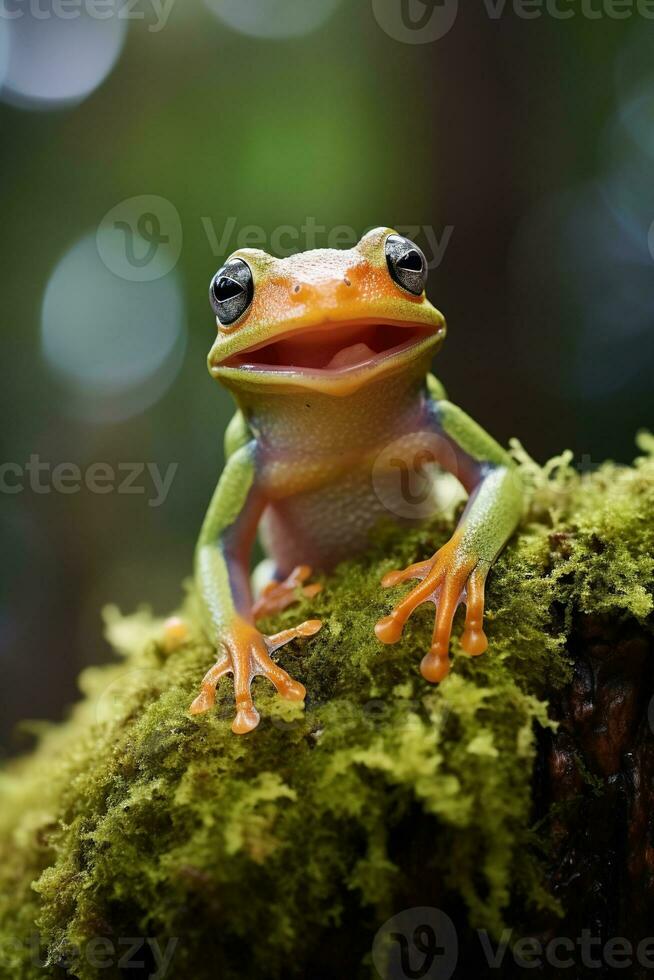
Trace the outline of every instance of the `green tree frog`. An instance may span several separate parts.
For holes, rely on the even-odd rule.
[[[433,640],[421,663],[421,674],[430,682],[441,682],[448,673],[452,621],[459,603],[466,603],[466,618],[460,646],[470,655],[479,655],[488,648],[483,626],[485,581],[490,567],[519,522],[523,497],[519,475],[507,452],[446,397],[440,383],[429,373],[431,360],[447,334],[444,316],[426,299],[427,263],[419,247],[389,228],[376,228],[350,250],[318,249],[280,259],[254,248],[235,251],[211,280],[210,297],[218,332],[208,357],[209,373],[231,391],[239,407],[226,432],[226,463],[202,527],[196,550],[195,575],[206,631],[218,650],[218,660],[206,675],[190,712],[200,714],[214,706],[217,682],[226,674],[233,674],[236,708],[233,731],[243,735],[260,723],[250,687],[256,675],[267,677],[283,697],[302,701],[306,692],[271,656],[293,637],[315,634],[322,624],[315,619],[271,637],[261,634],[256,620],[295,601],[301,587],[311,596],[317,587],[306,584],[311,568],[325,570],[365,549],[371,531],[382,518],[411,519],[412,493],[404,478],[419,464],[452,471],[468,493],[468,502],[450,541],[431,557],[385,576],[381,584],[390,588],[413,578],[418,583],[374,628],[381,644],[398,642],[406,621],[419,604],[430,601],[436,606]],[[249,560],[257,530],[274,565],[274,576],[255,603],[252,595]]]

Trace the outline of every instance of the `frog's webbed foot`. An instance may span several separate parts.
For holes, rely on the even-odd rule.
[[[190,713],[196,715],[207,711],[215,705],[217,683],[227,672],[233,675],[236,706],[236,715],[231,729],[237,734],[243,734],[253,730],[259,724],[260,716],[253,703],[251,686],[255,676],[263,676],[270,680],[283,698],[298,701],[304,700],[306,692],[304,686],[295,680],[272,660],[271,653],[297,637],[308,637],[318,632],[322,624],[320,620],[307,621],[296,627],[271,636],[264,636],[256,628],[239,618],[221,639],[223,651],[216,663],[208,672],[202,682],[200,693],[190,707]]]
[[[485,582],[491,563],[464,550],[456,536],[428,560],[414,564],[403,570],[390,572],[382,580],[382,586],[390,587],[411,579],[417,579],[421,582],[396,605],[392,612],[376,624],[375,633],[382,643],[395,643],[400,639],[406,621],[417,607],[425,602],[432,602],[436,607],[432,646],[421,662],[421,673],[430,682],[441,682],[450,670],[449,649],[453,618],[460,603],[466,603],[466,619],[460,646],[470,655],[480,655],[487,649],[488,643],[483,628]]]
[[[310,598],[321,592],[322,587],[319,583],[305,584],[312,574],[309,566],[304,565],[295,567],[288,577],[283,582],[271,581],[263,589],[260,596],[254,604],[252,610],[252,614],[255,621],[281,611],[299,600],[301,595]]]

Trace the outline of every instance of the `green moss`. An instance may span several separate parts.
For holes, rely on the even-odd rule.
[[[277,699],[262,680],[255,683],[263,724],[247,738],[231,735],[231,682],[222,682],[217,710],[196,719],[186,713],[213,652],[199,635],[168,656],[158,642],[162,625],[143,611],[123,619],[115,609],[106,612],[108,636],[121,659],[112,667],[87,669],[80,680],[85,697],[65,724],[46,730],[36,751],[0,776],[0,960],[14,979],[71,974],[84,980],[121,975],[98,965],[95,937],[107,937],[126,955],[129,937],[179,938],[170,975],[182,978],[307,975],[335,941],[351,944],[350,974],[355,977],[380,923],[408,903],[423,904],[424,886],[465,905],[471,924],[497,932],[523,910],[550,906],[531,824],[531,783],[538,727],[548,726],[547,695],[569,677],[566,643],[575,611],[652,621],[654,570],[654,437],[640,436],[644,456],[631,468],[608,465],[580,477],[567,454],[541,469],[514,445],[531,497],[522,527],[500,559],[489,581],[487,629],[491,646],[486,656],[470,659],[455,646],[452,674],[438,688],[425,684],[417,669],[432,627],[427,606],[414,616],[397,647],[379,646],[372,625],[398,595],[379,590],[382,573],[429,554],[451,532],[451,521],[408,533],[382,530],[364,559],[346,564],[325,580],[324,592],[265,625],[273,630],[318,615],[327,623],[315,639],[283,649],[280,660],[309,690],[306,711]],[[49,966],[37,966],[37,940]],[[193,596],[189,594],[185,611],[193,619]]]

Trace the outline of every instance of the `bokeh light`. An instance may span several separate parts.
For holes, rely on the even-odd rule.
[[[648,87],[654,79],[654,35],[651,29],[641,30],[637,23],[635,28],[630,31],[623,39],[616,54],[614,65],[614,77],[618,98],[622,103],[630,99],[642,89]]]
[[[620,118],[625,129],[631,138],[650,158],[654,158],[654,73],[650,78],[649,85],[645,86],[633,97],[623,102],[620,108]]]
[[[519,337],[520,346],[528,344],[534,363],[549,366],[546,373],[535,371],[533,375],[563,396],[573,390],[581,399],[598,401],[618,392],[651,392],[650,362],[654,347],[654,251],[653,247],[654,191],[651,175],[654,152],[654,47],[651,37],[635,34],[627,38],[615,60],[616,106],[596,139],[601,168],[595,179],[558,192],[539,204],[523,222],[513,248],[514,293],[526,332]],[[565,309],[552,309],[548,298],[552,291],[561,294],[561,283],[566,297]]]
[[[234,30],[251,36],[272,39],[305,36],[323,25],[342,2],[341,0],[264,0],[205,0],[208,7],[218,18]]]
[[[651,177],[652,163],[654,159],[654,39],[650,32],[631,32],[617,54],[614,73],[617,102],[617,109],[606,125],[600,153],[607,173],[604,183],[606,201],[617,219],[632,238],[639,260],[650,264],[654,257],[644,252],[642,246],[654,217],[654,187]]]
[[[528,384],[538,383],[563,395],[572,390],[585,399],[601,399],[635,384],[647,361],[647,339],[654,321],[654,263],[648,250],[646,230],[636,229],[624,210],[615,210],[615,195],[622,182],[606,180],[573,187],[544,200],[524,221],[513,247],[514,296],[522,328],[516,339],[527,370],[534,370]],[[566,298],[564,306],[552,307],[551,297],[563,293]]]
[[[181,288],[175,271],[149,282],[134,282],[116,276],[99,257],[94,234],[90,234],[79,241],[60,260],[48,283],[42,308],[42,352],[48,364],[66,384],[70,396],[69,411],[88,421],[113,421],[126,418],[144,409],[161,397],[174,378],[181,364],[186,344],[185,312]]]
[[[9,44],[9,24],[5,21],[0,19],[0,90],[1,92],[8,66],[10,45]]]
[[[45,109],[71,105],[81,102],[97,88],[114,66],[123,48],[128,23],[116,15],[116,10],[108,10],[102,19],[90,15],[83,6],[73,12],[78,15],[67,19],[55,15],[56,7],[51,0],[42,0],[36,17],[27,6],[22,15],[5,23],[8,48],[4,86],[1,93],[2,100],[22,108]],[[2,60],[2,41],[0,41],[0,75]]]

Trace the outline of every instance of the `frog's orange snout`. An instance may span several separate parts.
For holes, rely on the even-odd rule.
[[[321,309],[327,314],[335,308],[341,309],[344,303],[361,300],[361,273],[354,267],[347,269],[329,279],[319,282],[306,282],[300,279],[294,280],[290,283],[289,297],[293,304],[311,307],[313,311]]]

